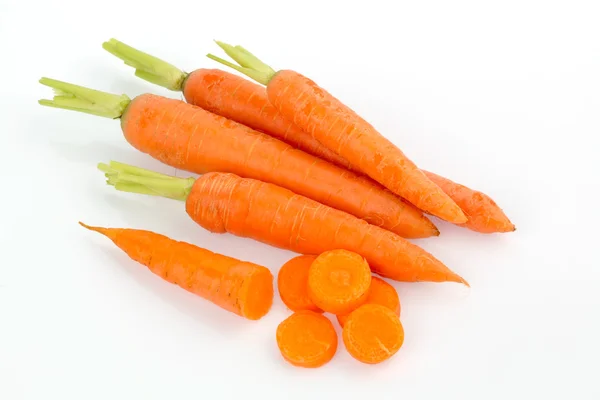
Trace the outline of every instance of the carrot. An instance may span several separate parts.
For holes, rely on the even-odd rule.
[[[296,312],[279,324],[276,331],[276,339],[278,347],[284,359],[293,365],[308,368],[317,368],[329,362],[337,352],[338,340],[336,332],[330,320],[321,314],[311,311],[305,310]]]
[[[364,363],[373,364],[379,363],[388,359],[394,355],[401,347],[404,341],[404,332],[403,327],[397,315],[387,307],[377,304],[366,304],[353,311],[350,315],[342,330],[342,334],[344,345],[351,356]]]
[[[301,130],[288,120],[273,106],[269,102],[264,87],[244,78],[219,69],[199,69],[186,73],[174,66],[115,39],[111,39],[101,45],[105,50],[124,61],[128,65],[134,67],[136,76],[174,91],[182,91],[187,102],[277,138],[305,152],[347,169],[351,167],[349,163],[334,152],[321,145],[318,141]]]
[[[480,233],[512,232],[516,230],[515,226],[508,218],[499,206],[487,195],[479,191],[474,190],[428,171],[423,171],[427,176],[443,190],[459,205],[469,219],[463,226]]]
[[[234,64],[210,54],[211,59],[235,69],[266,86],[267,94],[270,101],[284,116],[325,146],[348,161],[354,167],[424,211],[454,223],[463,223],[468,220],[457,204],[429,179],[422,172],[406,155],[372,126],[339,100],[309,79],[295,71],[283,70],[277,72],[240,46],[231,46],[221,42],[216,43],[240,65]]]
[[[316,257],[312,255],[302,255],[293,258],[284,264],[279,271],[277,283],[278,289],[281,299],[286,306],[293,311],[309,310],[316,312],[323,312],[314,303],[310,298],[308,292],[308,273],[310,266]]]
[[[135,68],[137,76],[174,91],[182,91],[187,102],[277,138],[305,152],[330,162],[342,168],[355,170],[348,161],[323,145],[283,116],[269,101],[265,88],[251,81],[219,69],[198,69],[187,74],[172,65],[129,46],[112,38],[103,44],[103,48]],[[428,178],[436,184],[463,210],[469,220],[463,225],[480,233],[505,232],[514,230],[514,226],[488,196],[432,173],[422,170]]]
[[[391,232],[370,224],[349,214],[324,205],[276,185],[227,173],[209,173],[197,178],[178,178],[111,161],[110,165],[100,164],[99,168],[106,173],[107,183],[122,191],[161,196],[185,201],[187,214],[198,224],[211,232],[220,233],[228,232],[241,237],[248,237],[274,246],[309,255],[317,255],[329,250],[342,249],[355,252],[365,257],[373,272],[391,279],[406,281],[460,282],[467,285],[466,281],[452,271],[426,251]]]
[[[373,276],[371,282],[365,304],[378,304],[386,307],[393,311],[398,317],[400,314],[400,303],[398,293],[394,287],[380,278]],[[337,320],[342,328],[348,319],[348,314],[344,315],[337,315]]]
[[[308,292],[311,299],[320,309],[335,314],[343,314],[351,312],[366,301],[371,281],[371,272],[367,262],[361,255],[345,250],[331,250],[321,254],[314,260],[309,269],[308,280]]]
[[[131,258],[149,268],[151,272],[172,283],[213,303],[226,310],[251,320],[257,320],[267,314],[271,307],[273,299],[273,277],[270,271],[265,267],[231,258],[184,242],[177,241],[156,233],[144,230],[95,227],[79,222],[83,227],[100,233],[107,237]]]
[[[60,91],[52,100],[40,100],[42,105],[79,111],[112,118],[120,118],[123,132],[127,141],[137,149],[170,166],[200,174],[213,171],[230,172],[240,176],[270,182],[327,205],[344,211],[403,236],[410,238],[428,237],[439,234],[434,225],[416,208],[407,204],[369,179],[354,174],[294,148],[265,134],[253,130],[245,126],[179,100],[148,94],[143,94],[131,100],[125,95],[117,96],[50,79],[42,78],[41,83]]]

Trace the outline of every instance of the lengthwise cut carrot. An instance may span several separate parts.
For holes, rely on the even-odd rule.
[[[115,119],[120,117],[123,132],[127,141],[137,149],[170,166],[200,174],[214,171],[229,172],[245,177],[270,182],[327,205],[344,211],[408,238],[419,238],[439,235],[437,229],[419,210],[403,201],[371,180],[357,175],[303,152],[267,135],[182,101],[144,93],[131,100],[125,95],[117,96],[50,79],[42,78],[41,83],[58,90],[53,100],[40,100],[42,105],[79,111]]]
[[[369,364],[375,364],[386,360],[393,356],[401,347],[404,341],[404,332],[403,327],[397,315],[387,307],[377,304],[366,304],[353,311],[350,315],[342,330],[342,335],[344,344],[350,355],[359,361]]]
[[[176,241],[165,236],[145,230],[93,227],[80,222],[83,227],[100,233],[107,237],[131,258],[149,268],[151,272],[172,283],[207,300],[224,309],[251,320],[257,320],[267,314],[271,307],[273,299],[273,277],[270,271],[265,267],[231,258],[184,242]]]
[[[400,302],[398,294],[396,290],[393,286],[381,279],[373,275],[366,300],[364,304],[378,304],[386,307],[393,311],[398,316],[400,316]],[[337,319],[341,327],[343,327],[347,320],[349,315],[337,315]]]
[[[308,281],[308,292],[311,299],[321,310],[335,314],[345,314],[351,312],[366,301],[371,281],[371,272],[367,261],[360,255],[350,251],[338,249],[324,252],[315,259],[309,268]]]
[[[284,264],[279,271],[277,281],[278,290],[282,301],[290,310],[295,311],[307,310],[317,312],[323,312],[314,303],[310,298],[308,292],[308,275],[309,269],[316,256],[312,255],[302,255],[293,258]]]
[[[213,55],[208,55],[211,59],[235,69],[267,87],[267,95],[271,103],[285,117],[326,147],[348,161],[352,166],[418,207],[427,212],[453,223],[463,223],[468,220],[459,206],[428,178],[423,173],[403,152],[381,134],[370,124],[332,95],[306,77],[292,70],[275,71],[241,46],[233,46],[220,42],[216,42],[226,53],[240,65],[234,64]]]
[[[187,214],[203,228],[216,233],[229,233],[242,237],[248,237],[274,246],[309,255],[317,255],[329,250],[342,249],[355,252],[365,257],[373,272],[391,279],[406,281],[460,282],[468,286],[467,282],[426,251],[391,232],[370,224],[349,214],[324,205],[276,185],[227,173],[209,173],[197,178],[177,178],[111,161],[110,165],[100,164],[99,168],[104,171],[108,183],[118,190],[166,197],[185,201]]]
[[[323,315],[312,311],[305,310],[299,311],[287,318],[278,325],[276,332],[276,340],[280,351],[285,360],[296,366],[308,368],[316,368],[325,364],[331,360],[337,351],[338,341],[336,332],[330,320]]]
[[[297,148],[345,169],[354,169],[347,160],[330,150],[286,118],[270,103],[264,87],[249,80],[219,69],[199,69],[186,73],[168,63],[116,40],[112,39],[103,44],[103,48],[136,69],[136,76],[174,91],[182,91],[187,102],[277,138]],[[460,207],[469,220],[463,226],[481,233],[506,232],[514,230],[514,226],[495,203],[486,195],[432,173],[422,170],[429,179],[435,183]]]
[[[480,233],[492,233],[511,232],[516,230],[515,226],[508,218],[499,206],[487,195],[479,191],[474,190],[445,178],[431,172],[423,171],[426,175],[452,198],[461,208],[467,216],[469,220],[463,225],[467,228]]]
[[[277,138],[301,150],[349,170],[350,164],[340,156],[323,146],[315,139],[301,130],[288,120],[269,102],[264,87],[242,77],[217,69],[198,69],[187,73],[170,64],[115,39],[103,43],[103,48],[136,69],[135,75],[150,82],[174,91],[182,91],[187,102]]]

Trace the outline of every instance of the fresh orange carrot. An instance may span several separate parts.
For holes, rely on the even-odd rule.
[[[423,171],[427,176],[443,190],[459,205],[469,219],[463,226],[480,233],[488,233],[511,232],[516,230],[515,226],[508,218],[499,206],[487,195],[479,191],[474,190],[428,171]]]
[[[321,310],[335,314],[345,314],[351,312],[366,301],[371,281],[371,271],[366,260],[358,254],[350,251],[338,249],[327,251],[321,254],[314,260],[309,269],[308,280],[308,292],[311,299]]]
[[[365,304],[378,304],[386,307],[393,311],[398,317],[400,314],[400,303],[398,293],[394,287],[380,278],[373,276]],[[337,315],[337,319],[342,328],[348,319],[348,314],[343,315]]]
[[[348,161],[355,168],[423,210],[453,223],[463,223],[468,220],[459,207],[434,183],[399,149],[381,134],[370,124],[332,95],[304,76],[292,70],[282,70],[277,72],[240,46],[231,46],[221,42],[216,43],[240,65],[234,64],[210,54],[209,57],[240,72],[265,85],[269,100],[281,114],[326,147]]]
[[[337,352],[338,340],[336,332],[330,320],[321,314],[311,311],[305,310],[296,312],[279,324],[276,331],[276,340],[280,351],[285,360],[296,366],[308,368],[317,368],[329,362]]]
[[[349,214],[324,205],[276,185],[227,173],[209,173],[197,178],[177,178],[111,161],[110,165],[100,164],[99,168],[104,171],[108,183],[118,190],[166,197],[185,201],[187,214],[198,224],[211,232],[220,233],[228,232],[241,237],[248,237],[274,246],[309,255],[317,255],[329,250],[342,249],[355,252],[365,257],[373,272],[391,279],[406,281],[460,282],[468,286],[467,282],[426,251],[391,232],[370,224]]]
[[[93,227],[79,222],[84,228],[101,233],[112,241],[132,259],[146,266],[155,274],[166,280],[208,300],[226,310],[251,320],[257,320],[267,314],[271,307],[273,299],[273,277],[270,271],[265,267],[231,258],[184,242],[176,241],[165,236],[145,230]]]
[[[115,39],[103,43],[103,48],[136,69],[136,76],[174,91],[182,91],[187,102],[277,138],[305,152],[347,169],[351,168],[350,164],[334,152],[321,145],[318,141],[301,130],[288,120],[269,102],[264,87],[242,77],[219,69],[199,69],[186,73],[172,65]]]
[[[308,273],[310,266],[317,256],[309,255],[302,255],[293,258],[284,264],[279,271],[277,283],[278,289],[281,299],[286,306],[293,311],[309,310],[316,312],[323,312],[314,303],[310,298],[308,292]]]
[[[438,234],[437,228],[419,210],[403,201],[371,180],[357,175],[303,152],[267,135],[182,101],[148,94],[140,95],[131,101],[126,95],[119,96],[92,90],[54,80],[43,78],[40,82],[59,91],[53,100],[40,100],[42,105],[74,110],[112,118],[121,118],[121,126],[127,141],[137,149],[170,166],[200,174],[213,171],[230,172],[240,176],[270,182],[327,205],[344,211],[408,238],[428,237]]]
[[[343,341],[347,350],[352,357],[364,363],[371,364],[379,363],[388,359],[394,355],[401,347],[404,341],[404,332],[403,327],[397,315],[387,307],[377,304],[365,304],[350,314],[348,319],[343,328],[342,333]]]
[[[135,68],[137,76],[172,90],[182,91],[187,102],[277,138],[299,149],[343,168],[356,171],[347,160],[330,150],[304,131],[288,120],[270,103],[264,87],[242,77],[217,69],[198,69],[188,74],[167,63],[116,40],[112,39],[102,45],[105,49]],[[429,172],[423,170],[426,176],[435,183],[459,206],[469,219],[464,225],[470,229],[484,233],[512,231],[514,227],[502,212],[488,196]]]

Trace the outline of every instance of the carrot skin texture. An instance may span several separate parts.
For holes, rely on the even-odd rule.
[[[290,70],[281,70],[274,75],[267,86],[267,95],[272,104],[287,118],[325,146],[348,161],[357,169],[421,209],[453,223],[463,223],[468,220],[460,208],[436,185],[427,178],[420,169],[392,143],[378,132],[367,122],[329,93],[309,79],[298,73]]]
[[[86,228],[101,233],[110,239],[132,259],[148,267],[150,271],[167,281],[203,298],[226,310],[251,320],[257,320],[267,314],[271,307],[273,299],[273,277],[270,271],[265,267],[231,258],[184,242],[176,241],[165,236],[150,231],[129,229],[93,227],[79,223]]]
[[[322,145],[315,139],[298,128],[280,113],[269,101],[264,87],[242,77],[217,69],[199,69],[189,74],[183,85],[183,93],[187,102],[209,111],[240,123],[256,130],[277,138],[307,153],[323,159],[343,168],[351,169],[351,165],[344,159]]]
[[[388,229],[406,238],[422,238],[440,234],[434,224],[418,210],[371,180],[340,168],[288,145],[281,141],[228,119],[182,101],[149,94],[144,94],[132,100],[121,119],[121,124],[126,140],[137,149],[170,166],[200,174],[215,171],[229,172],[245,177],[266,181],[292,190],[297,193],[364,219],[368,222]]]
[[[382,276],[399,281],[427,281],[438,282],[451,281],[469,284],[426,251],[391,232],[370,224],[347,213],[334,209],[275,185],[251,179],[245,179],[230,173],[210,173],[202,176],[194,183],[186,201],[186,211],[192,219],[207,230],[217,233],[228,232],[237,236],[250,238],[278,247],[309,255],[318,255],[329,250],[343,249],[357,253],[365,257],[372,271]]]
[[[478,233],[502,233],[515,231],[515,225],[508,218],[499,206],[495,202],[491,197],[479,191],[474,190],[431,172],[423,171],[426,175],[452,198],[461,208],[469,219],[463,226]]]

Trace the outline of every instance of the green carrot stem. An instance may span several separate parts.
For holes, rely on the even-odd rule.
[[[137,167],[112,161],[109,164],[99,163],[97,168],[104,172],[107,179],[107,184],[114,186],[116,190],[127,192],[151,195],[165,197],[178,200],[185,201],[190,192],[195,181],[195,178],[179,178],[163,174]]]
[[[189,74],[164,61],[125,44],[115,39],[111,39],[103,43],[102,47],[110,53],[124,61],[126,65],[135,68],[135,75],[147,81],[161,86],[173,91],[181,91],[185,80]]]
[[[44,85],[54,89],[55,95],[52,100],[45,99],[39,100],[39,104],[46,106],[77,111],[81,112],[114,119],[120,118],[131,101],[129,97],[124,94],[118,95],[95,90],[72,84],[48,78],[41,78],[39,82]]]
[[[223,49],[226,54],[240,65],[237,65],[214,55],[209,53],[207,57],[221,64],[234,69],[240,72],[261,84],[267,85],[276,73],[276,71],[268,65],[263,62],[246,49],[240,46],[233,46],[219,41],[215,41],[217,45]]]

